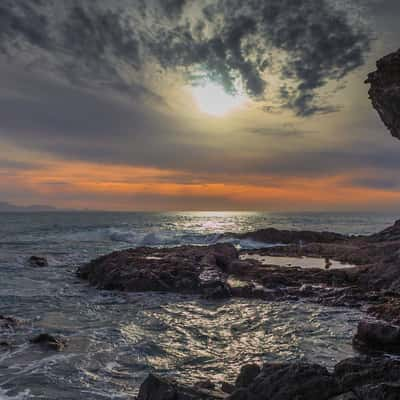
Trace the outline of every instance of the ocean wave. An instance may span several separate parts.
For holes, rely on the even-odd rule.
[[[22,392],[12,396],[7,394],[11,391],[7,391],[0,388],[0,400],[25,400],[33,398],[29,390],[25,390]]]

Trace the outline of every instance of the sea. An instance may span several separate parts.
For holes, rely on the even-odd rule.
[[[355,309],[331,308],[305,302],[274,302],[234,299],[222,301],[208,301],[198,296],[152,293],[124,293],[99,290],[78,279],[75,272],[79,265],[111,251],[142,246],[166,247],[185,244],[204,245],[227,241],[242,249],[253,249],[269,245],[231,238],[226,232],[245,232],[270,227],[281,229],[304,229],[320,231],[333,231],[348,234],[370,234],[390,226],[399,216],[387,213],[287,213],[241,212],[120,213],[109,212],[40,212],[34,213],[0,213],[0,315],[17,317],[22,320],[21,328],[0,332],[0,341],[8,341],[12,347],[0,348],[0,400],[40,399],[57,400],[133,399],[137,395],[140,385],[150,372],[171,377],[189,385],[204,379],[233,382],[242,364],[253,362],[301,360],[320,363],[330,369],[339,361],[355,354],[351,344],[354,329],[363,312]],[[64,336],[69,342],[63,352],[48,351],[31,344],[28,339],[43,332]],[[45,256],[49,262],[49,267],[36,269],[26,263],[31,255]]]

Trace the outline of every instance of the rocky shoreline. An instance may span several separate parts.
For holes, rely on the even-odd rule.
[[[208,382],[201,382],[193,387],[188,387],[168,378],[162,378],[152,374],[145,380],[140,389],[138,400],[217,400],[221,399],[234,400],[255,400],[259,399],[280,400],[398,400],[400,396],[400,361],[387,358],[373,358],[364,356],[345,360],[337,364],[332,373],[320,365],[297,362],[291,363],[265,363],[261,368],[256,364],[243,366],[234,386],[223,382],[219,385]]]
[[[330,373],[322,366],[298,363],[265,364],[251,383],[244,388],[225,384],[231,393],[227,393],[210,382],[206,388],[186,388],[173,381],[151,375],[143,384],[139,396],[139,400],[202,399],[216,399],[228,396],[234,400],[261,399],[281,400],[302,399],[313,400],[334,399],[338,400],[367,399],[400,399],[400,361],[393,360],[386,354],[400,354],[400,221],[396,221],[394,225],[381,232],[368,236],[348,236],[327,232],[263,230],[244,234],[229,234],[231,238],[249,239],[277,245],[245,253],[262,256],[318,257],[327,260],[326,268],[305,269],[293,266],[287,267],[262,263],[256,259],[243,259],[244,251],[237,251],[233,245],[224,243],[208,246],[186,246],[162,249],[145,247],[115,252],[97,259],[79,268],[77,274],[91,285],[108,290],[173,292],[201,295],[216,301],[232,297],[261,299],[267,301],[279,301],[283,300],[315,302],[325,305],[363,308],[371,316],[359,323],[352,345],[356,350],[369,356],[345,360],[337,365],[334,372]],[[329,269],[329,260],[351,263],[354,267],[339,269]]]
[[[283,400],[343,400],[400,399],[400,258],[400,221],[396,221],[394,225],[378,233],[367,236],[349,236],[326,232],[264,230],[242,234],[228,234],[231,239],[249,239],[275,246],[254,250],[238,250],[230,243],[221,243],[209,246],[185,246],[170,248],[155,248],[143,247],[114,252],[96,259],[78,268],[77,275],[92,286],[105,290],[132,292],[168,292],[202,296],[214,302],[232,298],[259,299],[266,301],[310,302],[322,305],[359,308],[366,312],[366,318],[358,323],[352,345],[361,356],[340,361],[331,372],[321,365],[298,362],[254,364],[244,365],[235,383],[202,381],[190,388],[169,378],[151,375],[142,383],[138,400],[186,400],[209,399],[256,400],[260,399]],[[42,332],[29,340],[30,346],[36,346],[45,351],[63,351],[69,346],[66,339]],[[263,256],[272,261],[276,257],[310,257],[325,261],[321,268],[303,268],[262,262]],[[11,317],[0,316],[0,331],[12,332],[22,327],[25,322]],[[46,266],[46,260],[31,258],[26,266],[34,268]],[[12,347],[12,342],[4,341],[0,343],[0,353]],[[330,267],[335,261],[348,263],[345,267],[335,269]]]

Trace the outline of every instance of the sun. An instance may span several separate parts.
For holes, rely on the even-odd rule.
[[[240,93],[232,94],[227,93],[223,87],[213,82],[208,82],[201,85],[197,86],[191,88],[192,95],[201,111],[212,116],[221,117],[236,109],[244,106],[248,99],[245,95]]]

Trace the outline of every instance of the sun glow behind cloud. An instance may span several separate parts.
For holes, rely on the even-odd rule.
[[[237,109],[244,107],[249,100],[243,93],[239,92],[235,94],[228,94],[223,87],[213,82],[208,82],[201,85],[192,87],[191,90],[192,95],[200,111],[215,117],[221,117]]]

